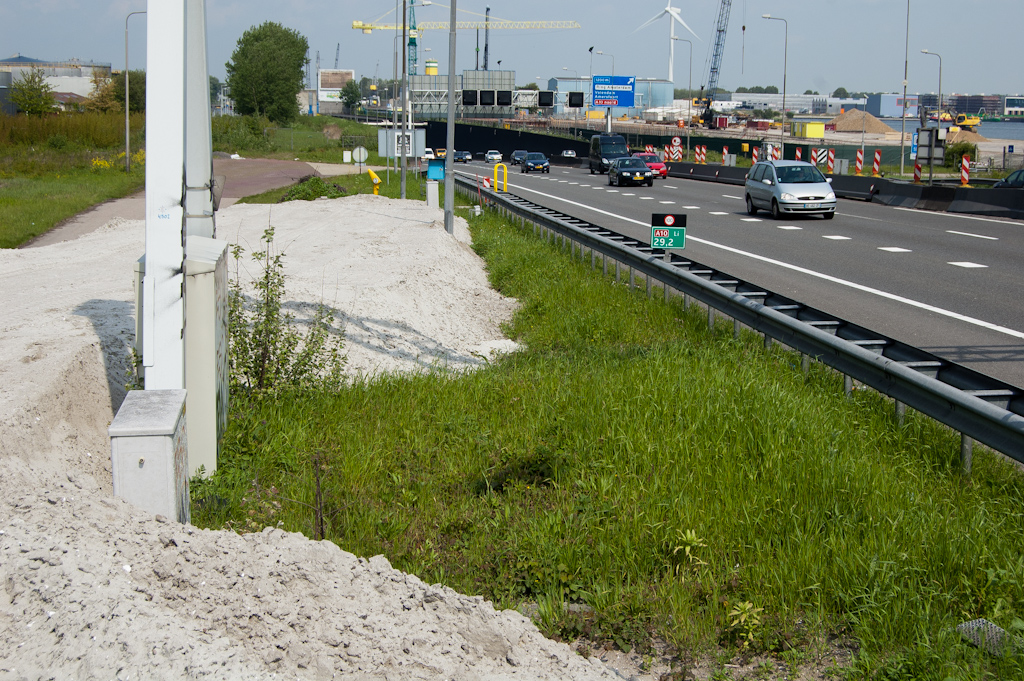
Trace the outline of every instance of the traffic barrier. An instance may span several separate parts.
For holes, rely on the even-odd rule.
[[[920,163],[916,163],[914,169],[914,184],[920,184],[921,182],[922,171],[922,167]]]
[[[828,148],[827,169],[827,174],[832,175],[834,174],[835,158],[835,148]]]
[[[758,162],[759,151],[757,147],[752,148],[752,160],[753,164]]]
[[[723,146],[722,152],[723,162],[724,164],[725,160],[725,156],[729,154],[728,148],[729,150],[728,146]]]
[[[795,160],[800,161],[802,160],[802,148],[798,146],[798,147],[795,148]]]
[[[772,154],[773,160],[780,160],[781,156],[781,147],[772,146]]]
[[[864,152],[861,148],[861,150],[857,150],[856,158],[855,171],[856,175],[860,176],[862,174],[864,162]]]
[[[813,150],[816,154],[814,161],[816,165],[821,165],[826,163],[828,158],[828,148],[818,148],[815,150]]]
[[[648,144],[645,147],[645,151],[648,153],[655,153],[655,149],[654,145]]]
[[[874,153],[873,162],[873,168],[872,173],[873,177],[879,177],[880,173],[881,153],[881,149],[876,149]]]
[[[697,146],[696,151],[696,159],[697,163],[702,165],[706,163],[706,146]]]
[[[965,186],[969,183],[970,167],[970,155],[963,155],[961,162],[961,185]]]

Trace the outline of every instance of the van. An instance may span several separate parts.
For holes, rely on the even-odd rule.
[[[435,155],[433,149],[429,148],[424,148],[422,158],[425,160],[435,160]]]
[[[616,158],[630,156],[629,148],[623,136],[612,134],[600,134],[592,136],[589,157],[589,166],[591,174],[607,172],[610,162]]]

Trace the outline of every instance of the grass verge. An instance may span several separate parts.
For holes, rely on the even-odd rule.
[[[544,633],[648,650],[654,637],[667,641],[683,664],[701,654],[723,660],[757,653],[790,661],[837,638],[850,639],[858,652],[847,678],[921,679],[1020,678],[1024,670],[1018,658],[991,659],[960,642],[952,627],[961,621],[983,616],[1011,630],[1021,629],[1024,588],[1022,485],[1017,472],[988,452],[978,452],[970,480],[958,474],[959,438],[917,413],[897,428],[889,401],[868,390],[844,398],[841,377],[819,365],[803,376],[798,357],[777,348],[767,352],[753,334],[734,341],[730,325],[708,332],[703,311],[643,296],[486,213],[471,220],[475,249],[486,259],[493,286],[523,304],[506,332],[528,348],[474,373],[382,377],[334,391],[299,390],[259,399],[236,394],[217,474],[193,487],[193,522],[202,526],[255,532],[270,524],[313,535],[314,526],[345,549],[361,555],[385,554],[396,567],[511,608],[529,602]]]

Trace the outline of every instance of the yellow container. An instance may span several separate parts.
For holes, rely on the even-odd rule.
[[[741,146],[741,151],[744,153],[749,153],[749,144],[747,143],[742,143]]]
[[[811,138],[824,138],[824,122],[793,122],[791,131],[793,136],[806,139]]]

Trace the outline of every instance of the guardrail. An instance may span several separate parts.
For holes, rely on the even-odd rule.
[[[456,176],[456,191],[489,204],[506,215],[545,233],[570,240],[574,257],[578,243],[581,258],[589,250],[593,267],[599,254],[606,275],[609,261],[629,269],[631,288],[636,272],[645,276],[649,296],[652,281],[662,282],[667,300],[670,288],[684,295],[684,305],[692,298],[707,306],[709,325],[713,325],[716,311],[734,320],[734,333],[738,335],[741,323],[764,335],[766,347],[775,340],[802,353],[804,370],[812,358],[844,374],[847,394],[852,390],[854,379],[896,400],[897,419],[903,420],[904,404],[960,432],[963,470],[969,474],[974,439],[1024,464],[1024,393],[1016,387],[895,340],[735,277],[577,218],[532,203],[517,196],[480,187],[474,180]]]

